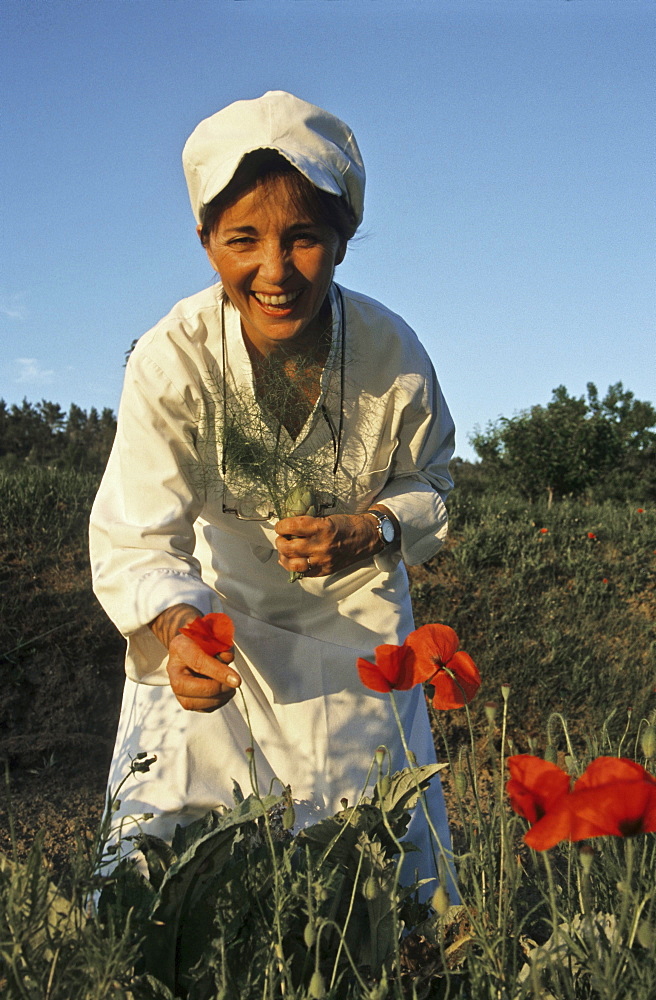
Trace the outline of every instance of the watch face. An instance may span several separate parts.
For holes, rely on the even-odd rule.
[[[384,517],[380,523],[383,538],[386,543],[391,543],[395,537],[395,531],[393,523],[388,517]]]

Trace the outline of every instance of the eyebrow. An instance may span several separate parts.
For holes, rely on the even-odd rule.
[[[322,228],[323,224],[319,222],[313,222],[309,220],[308,221],[295,223],[289,227],[288,232],[292,232],[300,230],[311,229],[318,229]],[[243,226],[230,226],[224,231],[231,233],[258,234],[257,228],[249,225],[245,225]]]

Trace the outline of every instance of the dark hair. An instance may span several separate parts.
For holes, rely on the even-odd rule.
[[[224,211],[246,192],[265,185],[272,178],[284,176],[288,179],[288,189],[296,208],[306,213],[311,221],[331,227],[344,244],[353,237],[357,228],[354,214],[345,198],[319,189],[284,157],[273,149],[258,149],[244,156],[228,185],[205,207],[202,217],[200,236],[203,245],[207,246],[212,232]]]

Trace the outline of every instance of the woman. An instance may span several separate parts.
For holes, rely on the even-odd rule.
[[[388,699],[360,685],[355,664],[381,643],[400,643],[413,628],[405,563],[420,563],[438,551],[446,532],[445,496],[452,485],[447,469],[453,446],[453,425],[426,353],[405,323],[381,305],[336,285],[332,278],[362,217],[365,171],[351,130],[335,117],[284,92],[269,92],[257,100],[236,102],[200,124],[185,145],[183,164],[201,243],[222,282],[181,302],[138,342],[127,367],[116,441],[91,515],[91,553],[95,592],[127,641],[126,686],[110,782],[115,788],[138,751],[158,754],[149,773],[134,775],[122,790],[118,818],[126,835],[135,823],[166,839],[181,824],[232,798],[233,782],[250,791],[247,747],[252,746],[261,788],[276,778],[290,786],[301,824],[337,811],[343,799],[356,802],[378,744],[389,746],[395,770],[406,763]],[[212,610],[227,612],[235,625],[235,649],[212,659],[179,629]],[[398,701],[407,738],[420,764],[436,759],[422,691],[399,692]],[[443,843],[448,846],[448,831],[439,782],[428,796]],[[408,838],[426,848],[426,826],[417,809]]]

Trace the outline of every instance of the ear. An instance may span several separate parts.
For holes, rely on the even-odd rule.
[[[218,273],[218,269],[215,264],[209,243],[205,244],[202,237],[202,224],[199,223],[196,228],[196,232],[207,255],[209,261],[213,269]]]
[[[347,240],[340,240],[335,258],[335,266],[338,266],[344,260],[347,248]]]

